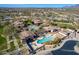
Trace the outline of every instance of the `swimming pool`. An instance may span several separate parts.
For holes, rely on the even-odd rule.
[[[49,36],[44,36],[42,39],[38,40],[37,41],[38,44],[42,44],[46,42],[48,42],[52,40],[54,40],[54,36],[48,35]]]

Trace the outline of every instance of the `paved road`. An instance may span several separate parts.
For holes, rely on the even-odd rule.
[[[54,51],[60,49],[66,42],[71,40],[75,41],[79,41],[79,40],[78,40],[75,38],[71,39],[70,37],[69,39],[65,39],[60,45],[61,46],[56,46],[58,47],[54,48],[47,50],[42,51],[35,53],[38,55],[44,54],[48,54],[50,51]]]

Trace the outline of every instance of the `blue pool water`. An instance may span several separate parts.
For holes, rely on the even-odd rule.
[[[40,44],[50,41],[55,38],[52,36],[47,36],[49,37],[44,37],[40,40],[37,40],[37,43]]]

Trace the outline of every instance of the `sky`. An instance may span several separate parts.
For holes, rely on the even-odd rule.
[[[0,7],[7,8],[61,8],[67,6],[72,6],[76,4],[0,4]]]

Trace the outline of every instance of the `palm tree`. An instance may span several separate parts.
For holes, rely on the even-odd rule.
[[[67,37],[69,38],[70,33],[67,33]]]
[[[76,38],[76,36],[77,30],[75,28],[74,32]]]

